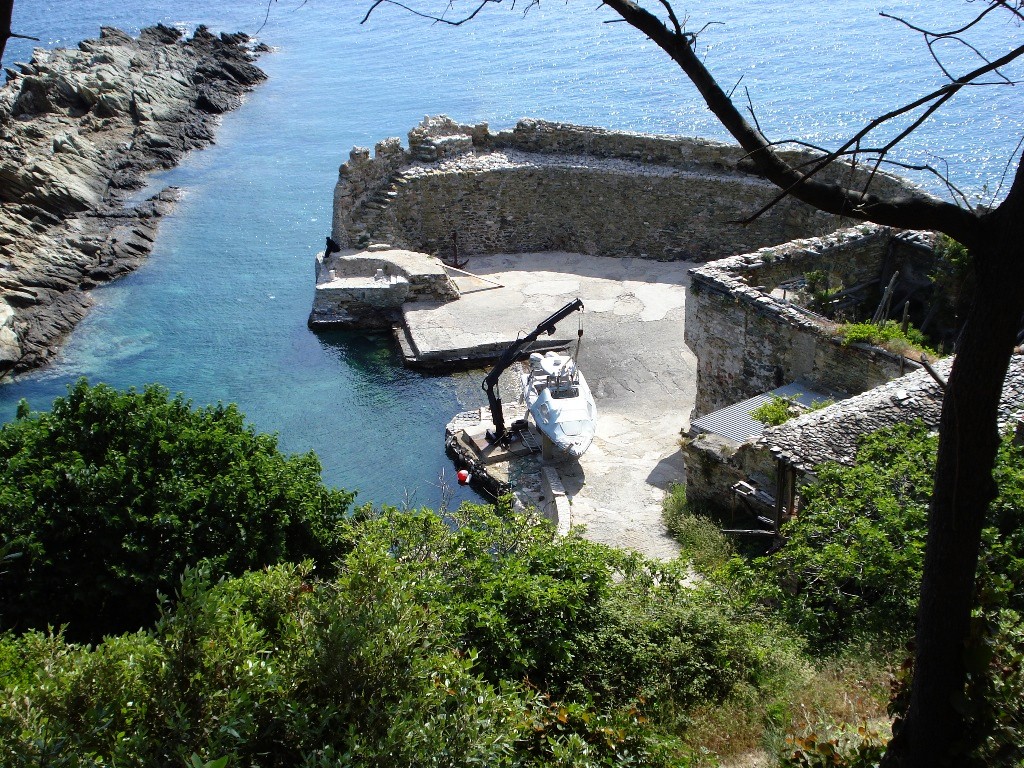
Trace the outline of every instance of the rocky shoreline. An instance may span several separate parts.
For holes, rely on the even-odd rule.
[[[89,289],[135,269],[151,252],[160,217],[166,214],[175,200],[175,190],[167,189],[141,203],[132,199],[152,171],[174,167],[185,152],[211,144],[221,115],[241,105],[243,96],[267,77],[252,61],[266,46],[253,47],[245,34],[215,36],[200,26],[189,40],[177,29],[160,26],[144,29],[136,39],[114,28],[102,28],[100,38],[83,41],[76,49],[36,50],[31,61],[6,68],[7,82],[0,90],[0,371],[22,371],[46,364],[92,303]]]

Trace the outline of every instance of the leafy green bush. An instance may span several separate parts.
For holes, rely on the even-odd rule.
[[[907,354],[913,352],[925,352],[933,356],[937,355],[936,351],[929,346],[923,333],[909,324],[905,333],[900,323],[894,320],[888,320],[880,324],[868,322],[841,324],[838,329],[842,337],[842,344],[863,343],[882,347],[899,354]]]
[[[798,516],[783,527],[787,542],[777,553],[746,563],[735,558],[712,576],[741,597],[769,605],[797,629],[817,655],[877,645],[897,649],[914,630],[937,440],[920,421],[868,435],[861,442],[854,467],[828,465],[817,468],[818,482],[803,488],[804,505]],[[968,683],[958,708],[965,715],[974,765],[1018,765],[1024,757],[1024,623],[1020,618],[1024,596],[1019,587],[1024,558],[1024,448],[1008,437],[1002,441],[994,473],[999,495],[990,507],[983,538],[971,639],[965,653],[968,666]],[[874,765],[885,740],[869,728],[862,732],[831,728],[827,724],[793,732],[781,764],[788,766]],[[912,666],[904,666],[889,712],[898,718],[905,712]]]
[[[753,561],[751,574],[744,577],[742,564],[732,564],[731,579],[747,578],[752,590],[759,591],[817,648],[831,648],[862,636],[909,635],[915,620],[937,439],[921,422],[890,428],[861,439],[854,466],[827,465],[817,468],[817,482],[802,488],[803,506],[799,515],[782,528],[788,542],[776,554]],[[1024,559],[1024,449],[1006,438],[1001,446],[995,472],[999,493],[990,508],[988,523],[984,530],[978,595],[986,608],[1024,610],[1024,597],[1017,586]]]
[[[854,467],[819,466],[818,482],[803,489],[804,508],[783,530],[788,542],[779,552],[747,565],[734,559],[718,575],[753,599],[765,601],[779,611],[819,653],[879,640],[895,647],[914,630],[937,440],[919,421],[869,435],[861,441]],[[968,683],[959,707],[967,719],[971,751],[977,765],[1017,765],[1024,755],[1024,624],[1019,617],[1024,597],[1019,587],[1024,555],[1024,449],[1007,437],[1001,445],[994,474],[999,489],[984,528],[976,598],[978,605],[967,650]],[[812,731],[797,735],[785,765],[870,765],[881,747],[876,738]],[[889,711],[898,717],[905,711],[910,670],[907,666]]]
[[[1024,765],[1024,619],[1019,612],[1008,609],[979,609],[972,618],[972,631],[967,653],[968,682],[964,705],[969,726],[966,737],[971,746],[975,766]]]
[[[688,563],[677,561],[662,564],[589,542],[576,535],[558,539],[546,521],[513,513],[501,504],[496,510],[465,504],[455,519],[440,520],[431,512],[403,513],[386,510],[361,529],[361,535],[377,541],[414,573],[416,599],[443,615],[446,634],[457,647],[478,652],[478,668],[489,681],[524,679],[559,700],[614,709],[649,702],[651,718],[679,726],[693,706],[723,701],[740,689],[765,690],[792,670],[795,645],[770,622],[736,611],[714,585],[695,584]]]
[[[658,737],[636,708],[604,713],[583,705],[558,702],[517,681],[486,682],[476,671],[476,655],[446,645],[438,626],[444,617],[414,599],[414,585],[387,553],[364,544],[348,557],[336,582],[311,582],[306,569],[286,565],[215,585],[205,571],[189,571],[182,582],[180,596],[150,632],[110,638],[96,648],[68,645],[62,638],[32,633],[0,640],[0,663],[16,655],[26,659],[17,686],[8,677],[0,697],[0,760],[6,766],[146,765],[160,768],[228,759],[230,764],[290,767],[416,765],[452,766],[667,765],[666,737]]]
[[[823,727],[805,729],[802,733],[790,735],[787,741],[787,749],[780,757],[779,768],[876,768],[884,753],[888,742],[888,735],[864,724],[852,729],[842,724],[825,723]]]
[[[759,614],[742,612],[711,582],[694,584],[687,564],[654,562],[571,536],[559,539],[545,520],[515,513],[504,503],[497,508],[468,504],[444,519],[429,511],[359,510],[347,553],[330,580],[313,579],[311,563],[278,566],[217,582],[208,564],[186,573],[175,601],[165,599],[152,630],[107,639],[94,648],[70,645],[61,637],[32,632],[0,636],[0,763],[12,766],[106,764],[176,766],[229,759],[231,765],[292,766],[470,765],[519,766],[685,765],[694,754],[682,741],[692,713],[724,701],[771,698],[800,665],[795,642]]]
[[[805,284],[807,291],[813,293],[829,288],[828,274],[823,270],[812,270],[804,273]]]
[[[867,436],[859,445],[855,467],[828,465],[818,468],[818,482],[805,486],[801,493],[804,503],[799,515],[782,528],[788,542],[777,554],[755,561],[755,566],[778,591],[774,598],[789,621],[818,648],[845,642],[861,633],[908,632],[913,625],[922,566],[927,506],[930,497],[936,440],[920,422]]]
[[[160,386],[122,393],[103,385],[91,387],[82,379],[54,402],[52,412],[27,414],[0,429],[0,527],[24,556],[7,564],[8,573],[0,580],[0,619],[20,629],[67,625],[69,637],[94,640],[107,633],[138,629],[155,618],[156,591],[171,591],[184,568],[207,558],[218,572],[237,573],[266,564],[312,557],[327,566],[343,542],[352,495],[324,487],[315,455],[285,457],[278,451],[275,437],[254,432],[234,405],[193,409],[180,395],[172,399]]]
[[[765,402],[751,412],[750,417],[769,426],[777,426],[784,423],[796,415],[792,400],[774,394],[771,399]]]
[[[834,401],[830,399],[812,401],[811,405],[806,407],[797,404],[796,397],[789,398],[776,395],[772,395],[771,399],[767,401],[752,411],[750,415],[754,420],[759,421],[769,426],[778,426],[803,413],[816,411],[832,405]]]

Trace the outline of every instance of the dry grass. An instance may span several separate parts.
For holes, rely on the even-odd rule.
[[[872,730],[888,733],[890,720],[886,712],[893,669],[889,663],[872,659],[844,659],[827,660],[808,666],[802,679],[796,680],[773,701],[756,701],[741,695],[717,707],[709,707],[693,713],[693,722],[688,731],[688,741],[716,756],[717,760],[708,760],[708,765],[720,765],[724,768],[765,768],[776,764],[776,757],[785,747],[785,735],[817,731],[827,727],[868,725]]]
[[[823,718],[838,723],[858,724],[865,722],[876,723],[889,720],[886,710],[893,676],[893,666],[874,660],[856,660],[842,659],[825,662],[801,689],[797,690],[793,703],[791,726],[798,727],[813,723]]]

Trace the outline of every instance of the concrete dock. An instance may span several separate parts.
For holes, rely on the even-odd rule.
[[[575,297],[582,298],[584,334],[578,362],[593,391],[599,413],[596,439],[582,459],[551,463],[570,503],[572,525],[586,525],[587,538],[657,558],[672,558],[679,550],[660,519],[664,489],[685,476],[678,442],[694,403],[696,361],[683,342],[684,308],[690,262],[663,262],[548,252],[471,257],[465,270],[501,284],[500,288],[479,279],[452,274],[463,296],[447,304],[409,303],[403,308],[406,353],[437,360],[489,358]],[[576,351],[577,314],[560,323],[553,338],[570,342],[570,352]],[[529,482],[523,495],[544,494]],[[518,394],[501,391],[506,401]],[[482,391],[480,405],[487,405]]]

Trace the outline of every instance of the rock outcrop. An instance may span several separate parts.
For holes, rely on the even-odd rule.
[[[151,251],[159,220],[176,198],[171,188],[139,203],[131,195],[143,186],[148,172],[173,167],[185,152],[212,143],[219,115],[240,105],[244,94],[267,77],[252,63],[258,51],[243,34],[215,36],[200,26],[189,40],[176,29],[158,26],[143,30],[137,40],[114,28],[102,28],[100,38],[80,42],[78,49],[36,50],[31,61],[6,69],[7,83],[0,91],[0,370],[23,370],[45,364],[91,304],[89,289],[134,269]]]

